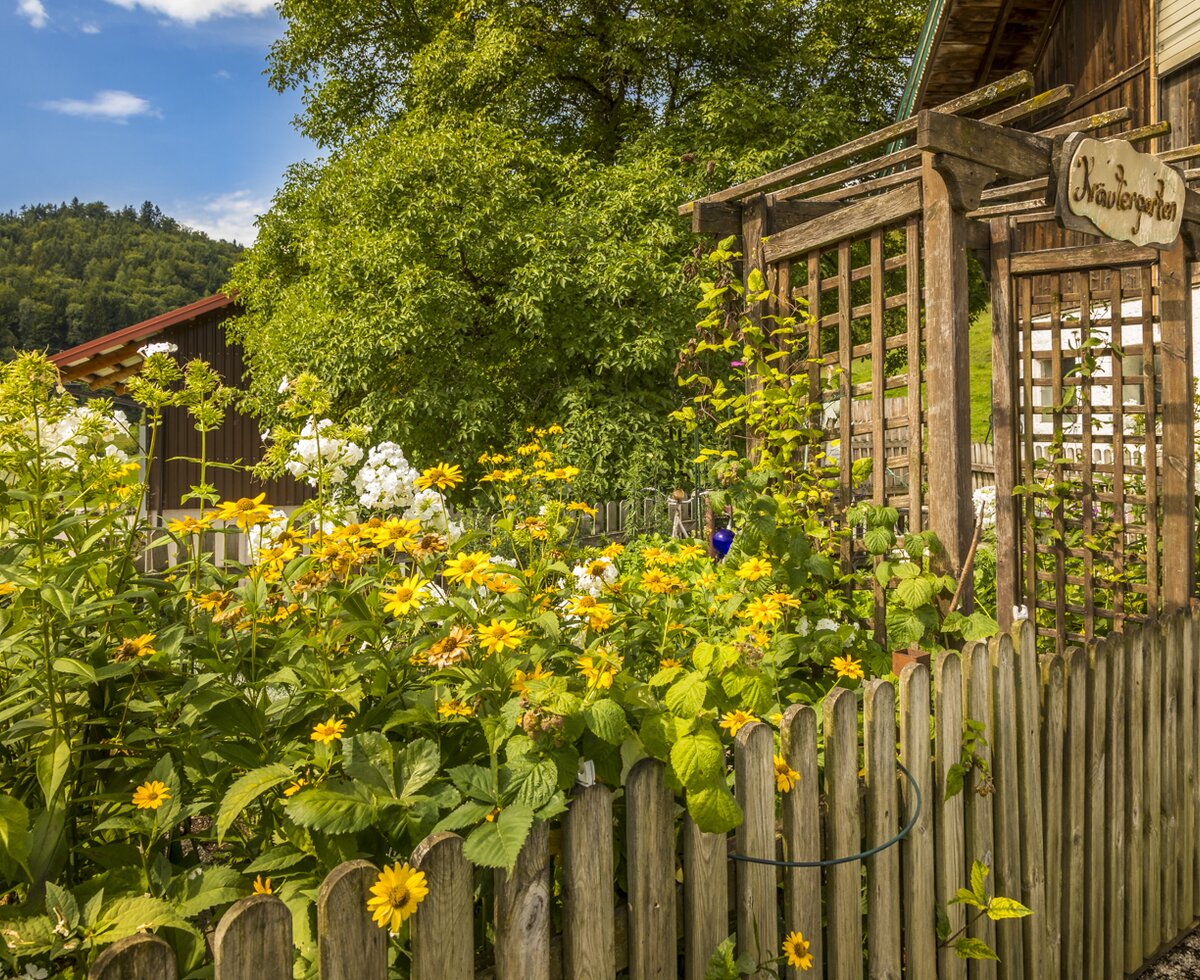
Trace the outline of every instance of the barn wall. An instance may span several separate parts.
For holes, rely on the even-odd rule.
[[[156,465],[151,474],[151,503],[154,510],[179,508],[181,498],[199,478],[199,465],[175,457],[199,458],[201,450],[201,439],[185,409],[170,408],[165,411],[163,428],[159,435],[161,450],[156,452]],[[233,313],[227,308],[204,315],[170,330],[163,338],[179,346],[175,357],[183,364],[195,358],[203,358],[219,373],[226,384],[245,390],[245,364],[240,346],[226,344],[223,324]],[[209,460],[254,464],[262,458],[262,442],[257,422],[231,408],[222,427],[208,434],[207,456]],[[209,468],[209,480],[217,487],[222,499],[234,499],[266,492],[268,502],[278,506],[291,506],[302,502],[308,495],[308,489],[289,477],[264,482],[256,479],[247,471]],[[165,467],[160,470],[157,463],[165,459]]]
[[[1200,61],[1193,61],[1188,65],[1173,72],[1160,80],[1161,104],[1160,117],[1171,122],[1172,134],[1163,144],[1165,148],[1178,148],[1200,143]],[[1190,167],[1197,166],[1197,162],[1193,159],[1185,164]]]

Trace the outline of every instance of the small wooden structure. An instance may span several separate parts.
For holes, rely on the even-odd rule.
[[[174,355],[181,364],[198,357],[208,362],[229,386],[242,387],[247,370],[240,346],[226,342],[225,322],[239,311],[235,300],[222,294],[214,295],[53,355],[51,359],[59,368],[64,382],[85,386],[92,391],[111,390],[119,399],[124,393],[124,383],[141,369],[142,358],[138,351],[147,344],[169,342],[178,348]],[[150,476],[150,514],[161,517],[180,507],[180,500],[198,480],[198,466],[185,460],[200,457],[200,438],[184,408],[166,408]],[[222,427],[207,435],[208,458],[221,463],[255,464],[262,456],[262,442],[256,419],[231,408]],[[243,469],[212,468],[207,472],[224,500],[266,493],[268,502],[277,507],[293,507],[308,498],[307,489],[288,476],[263,483]]]
[[[867,443],[875,460],[871,498],[904,510],[910,529],[932,528],[944,545],[949,573],[960,573],[973,534],[968,343],[968,255],[975,254],[991,280],[999,618],[1007,626],[1017,604],[1054,613],[1042,626],[1060,648],[1160,611],[1183,608],[1194,589],[1191,269],[1194,222],[1200,221],[1200,195],[1188,189],[1178,202],[1183,232],[1161,249],[1071,232],[1067,244],[1053,204],[1067,138],[1077,133],[1143,144],[1169,127],[1119,129],[1129,111],[1108,111],[1047,126],[1038,121],[1073,102],[1072,85],[1032,94],[1033,76],[1023,70],[839,147],[684,205],[696,232],[740,236],[746,274],[760,269],[778,300],[768,312],[808,311],[809,398],[824,402],[831,435],[845,445]],[[1200,153],[1192,147],[1158,155],[1168,166]],[[851,453],[841,453],[843,484],[849,494]],[[870,420],[856,423],[855,404],[871,404]],[[896,430],[904,431],[907,453],[895,453]],[[1097,546],[1103,523],[1118,529]],[[1126,331],[1123,315],[1136,319],[1136,336]],[[1096,462],[1101,443],[1111,452],[1110,461]]]

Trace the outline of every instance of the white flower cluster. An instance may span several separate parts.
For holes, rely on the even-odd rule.
[[[108,415],[88,405],[81,405],[71,409],[60,421],[42,424],[39,432],[41,444],[53,465],[67,467],[78,464],[89,458],[114,458],[121,464],[128,462],[130,457],[121,444],[134,441],[128,416],[118,410]]]
[[[994,486],[986,486],[975,489],[972,496],[976,517],[985,528],[994,527],[996,518],[996,491]]]
[[[145,345],[138,349],[138,353],[143,359],[148,358],[156,354],[172,354],[179,350],[176,344],[168,342],[159,342]]]
[[[394,511],[404,509],[412,505],[416,491],[414,484],[419,475],[418,471],[410,465],[399,445],[391,442],[383,442],[371,449],[365,462],[353,480],[360,506],[368,509]]]
[[[422,526],[445,535],[451,543],[462,537],[464,530],[462,524],[453,520],[445,505],[443,497],[434,489],[419,490],[414,494],[412,502],[404,514],[405,519],[418,520]]]
[[[601,557],[589,562],[588,565],[576,565],[572,570],[576,580],[576,588],[593,596],[598,596],[608,584],[615,582],[618,574],[617,569],[610,558]]]
[[[287,529],[288,517],[286,511],[274,509],[265,523],[251,527],[247,533],[251,555],[257,555],[260,550],[272,547],[276,544],[281,532]]]
[[[315,422],[310,417],[292,450],[292,454],[285,467],[297,479],[303,479],[313,486],[318,484],[318,473],[323,470],[327,479],[334,485],[346,482],[349,470],[363,459],[364,453],[362,448],[348,439],[337,437],[325,431],[333,425],[331,420],[325,419]]]

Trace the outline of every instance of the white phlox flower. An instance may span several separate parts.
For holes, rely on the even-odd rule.
[[[354,487],[360,506],[370,510],[403,510],[412,504],[416,493],[415,482],[420,473],[407,460],[400,446],[391,442],[384,442],[370,449],[367,459],[354,479]]]
[[[178,351],[178,346],[170,342],[158,342],[145,345],[138,349],[137,353],[144,359],[146,359],[157,354],[172,354]]]
[[[349,439],[337,437],[327,430],[334,425],[330,419],[314,420],[310,418],[306,424],[292,449],[286,468],[293,477],[305,480],[312,486],[317,486],[321,470],[333,486],[347,482],[350,470],[364,458],[363,449]]]

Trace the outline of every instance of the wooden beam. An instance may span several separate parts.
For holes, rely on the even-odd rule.
[[[699,201],[723,203],[741,199],[769,190],[797,177],[809,174],[858,154],[912,135],[917,129],[917,117],[910,117],[818,154],[770,173],[703,197]],[[969,111],[994,103],[1031,88],[1033,84],[1032,75],[1027,71],[1020,71],[981,89],[976,90],[936,107],[937,112],[948,114]],[[691,213],[692,203],[681,206],[680,214]]]
[[[843,207],[833,212],[770,236],[766,240],[763,251],[766,263],[776,263],[808,252],[848,237],[898,221],[921,210],[920,188],[914,183],[902,188]]]
[[[1157,154],[1158,158],[1164,162],[1175,162],[1200,156],[1200,144],[1193,144],[1191,145],[1161,152]]]
[[[1143,59],[1076,98],[1067,107],[1065,112],[1069,113],[1080,107],[1101,97],[1127,81],[1146,71],[1149,65],[1149,58]]]
[[[767,200],[770,233],[774,233],[793,227],[838,210],[840,206],[836,203],[828,202],[777,200],[774,195],[768,195]]]
[[[975,81],[976,86],[985,84],[987,77],[991,70],[996,54],[1013,7],[1014,0],[1003,0],[982,60],[976,74]]]
[[[1006,125],[1017,120],[1048,110],[1070,99],[1074,93],[1074,85],[1065,84],[1036,95],[1028,99],[995,113],[982,117],[982,121],[997,125]]]
[[[61,369],[61,375],[64,380],[77,380],[105,369],[137,355],[138,346],[127,344],[119,349],[99,357],[91,358],[78,364]]]
[[[742,222],[740,206],[732,204],[697,202],[692,211],[692,229],[694,233],[711,235],[723,238],[732,235],[740,235]]]
[[[1162,450],[1163,456],[1162,494],[1163,508],[1162,538],[1163,612],[1170,613],[1187,608],[1194,587],[1195,504],[1192,348],[1191,272],[1184,241],[1180,237],[1171,249],[1162,251],[1158,268],[1161,317]]]
[[[1073,120],[1040,130],[1038,134],[1045,137],[1051,138],[1068,135],[1074,132],[1089,132],[1129,120],[1133,114],[1128,106],[1123,106],[1117,108],[1098,113],[1081,120]]]
[[[916,143],[921,149],[966,159],[1009,175],[1027,178],[1048,174],[1050,167],[1051,140],[1041,136],[1006,129],[976,120],[926,110],[919,113]]]
[[[141,371],[142,364],[140,360],[136,365],[123,368],[106,375],[100,376],[89,382],[89,388],[93,390],[116,385]]]
[[[1006,217],[989,222],[991,254],[992,418],[995,470],[997,606],[997,620],[1003,630],[1012,626],[1012,608],[1018,604],[1021,574],[1019,528],[1019,503],[1013,492],[1018,480],[1015,368],[1016,345],[1015,312],[1010,265],[1012,246],[1012,226]]]
[[[1066,272],[1084,268],[1116,268],[1155,261],[1159,254],[1157,249],[1147,246],[1138,246],[1121,242],[1107,242],[1102,244],[1012,253],[1010,260],[1011,273],[1015,275],[1042,274]]]

